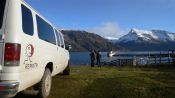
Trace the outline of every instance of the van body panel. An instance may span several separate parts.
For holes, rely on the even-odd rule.
[[[21,25],[22,25],[21,19],[21,15],[20,4],[19,0],[8,0],[9,4],[8,2],[8,8],[6,21],[5,36],[5,40],[4,38],[5,43],[20,43],[20,39],[22,38],[20,35],[20,33],[22,29]]]
[[[19,79],[19,73],[20,75],[19,71],[19,67],[3,67],[3,69],[1,75],[1,79],[0,77],[1,81],[18,81]]]

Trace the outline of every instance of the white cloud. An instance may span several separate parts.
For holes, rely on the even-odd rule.
[[[108,37],[113,38],[118,38],[124,35],[125,34],[126,34],[125,30],[120,27],[117,23],[111,22],[107,22],[105,23],[104,23],[99,26],[92,28],[88,28],[87,31],[95,33],[105,38],[110,38]]]

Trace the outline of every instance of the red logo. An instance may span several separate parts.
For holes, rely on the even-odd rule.
[[[34,48],[32,44],[29,44],[26,48],[26,54],[28,57],[32,57],[34,53]]]
[[[33,56],[34,52],[34,48],[32,44],[28,44],[26,48],[26,59],[25,59],[23,64],[25,65],[25,69],[30,69],[37,68],[38,67],[38,63],[33,62],[31,57]]]

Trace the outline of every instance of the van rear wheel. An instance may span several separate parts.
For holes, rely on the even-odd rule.
[[[51,89],[52,80],[51,76],[51,72],[47,67],[46,69],[42,78],[42,79],[38,85],[38,91],[39,89],[38,97],[41,98],[47,98],[49,96]]]

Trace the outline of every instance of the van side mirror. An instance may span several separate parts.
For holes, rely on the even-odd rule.
[[[72,48],[72,46],[70,45],[66,45],[65,49],[67,50],[71,50]]]

